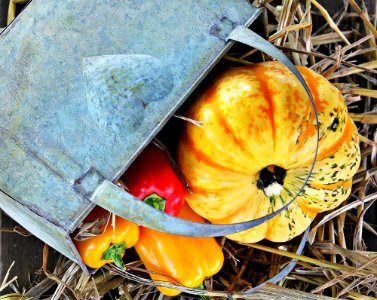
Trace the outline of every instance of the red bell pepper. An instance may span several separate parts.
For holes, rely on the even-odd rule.
[[[154,144],[152,142],[136,159],[123,175],[121,179],[127,188],[129,193],[142,200],[143,200],[168,214],[175,216],[179,213],[182,206],[185,200],[186,190],[180,178],[175,171],[166,152]]]

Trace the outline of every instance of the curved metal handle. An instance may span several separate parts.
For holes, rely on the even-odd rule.
[[[95,191],[91,198],[92,202],[121,217],[143,226],[159,231],[182,236],[203,237],[218,237],[240,232],[259,225],[274,217],[284,210],[284,207],[278,210],[273,213],[261,218],[246,222],[231,224],[222,224],[216,225],[199,223],[180,219],[164,213],[156,209],[130,194],[120,187],[107,180],[105,180]]]
[[[119,216],[141,225],[155,230],[177,235],[197,237],[212,237],[223,236],[243,231],[257,226],[271,219],[286,209],[291,204],[304,188],[312,172],[316,159],[318,148],[319,133],[318,128],[318,117],[314,101],[309,89],[304,80],[294,65],[290,62],[288,58],[276,48],[257,34],[243,26],[239,26],[232,31],[228,39],[238,41],[260,50],[277,59],[287,66],[298,79],[304,87],[309,96],[314,112],[317,129],[317,144],[313,162],[309,171],[309,174],[300,190],[295,197],[284,206],[272,213],[260,218],[246,222],[231,224],[219,224],[215,225],[198,223],[180,219],[166,214],[152,207],[128,193],[123,189],[106,180],[100,185],[90,199],[98,205]]]

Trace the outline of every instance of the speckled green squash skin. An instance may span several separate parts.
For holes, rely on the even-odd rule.
[[[267,62],[250,66],[231,69],[219,76],[211,86],[196,100],[187,113],[187,117],[202,122],[202,127],[188,123],[185,128],[178,147],[178,162],[193,192],[188,197],[187,202],[198,214],[216,224],[241,222],[259,218],[282,207],[296,195],[304,183],[312,163],[316,147],[316,130],[314,114],[308,97],[296,78],[279,62]],[[360,165],[360,153],[357,128],[348,115],[347,108],[341,93],[323,77],[304,67],[298,67],[313,95],[318,113],[319,125],[319,139],[317,160],[312,173],[302,192],[288,209],[266,223],[246,231],[228,236],[234,240],[246,243],[255,243],[265,238],[272,241],[281,242],[289,240],[302,233],[318,213],[338,207],[349,196],[352,185],[352,178]],[[262,170],[270,166],[277,166],[287,171],[280,191],[272,196],[258,186]]]

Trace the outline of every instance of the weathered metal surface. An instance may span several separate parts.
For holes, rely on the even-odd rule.
[[[55,249],[69,258],[77,262],[77,259],[72,248],[72,244],[66,242],[67,237],[67,233],[64,229],[46,221],[45,219],[32,211],[28,212],[25,211],[25,206],[20,204],[2,193],[0,193],[0,205],[2,208],[6,208],[5,210],[10,217],[16,220],[21,224],[26,227],[27,226],[28,231],[33,232],[40,233],[38,234],[44,233],[39,238],[49,245],[53,245]]]
[[[69,234],[92,208],[93,204],[88,198],[104,179],[112,181],[119,177],[140,151],[153,137],[231,45],[226,39],[236,25],[249,25],[256,17],[259,12],[246,1],[233,0],[225,1],[166,1],[124,1],[82,0],[50,1],[34,0],[0,36],[0,72],[5,75],[0,82],[0,169],[1,208],[18,222],[44,241],[67,256],[81,263],[68,238]]]

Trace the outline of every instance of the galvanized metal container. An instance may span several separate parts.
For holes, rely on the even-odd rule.
[[[0,190],[0,208],[39,238],[69,258],[77,262],[86,270],[71,240],[70,235],[95,205],[90,198],[103,181],[112,182],[118,178],[146,144],[150,141],[232,44],[225,39],[237,25],[248,25],[258,16],[258,10],[245,1],[236,0],[222,1],[189,0],[183,1],[126,1],[82,0],[50,1],[34,0],[0,36],[0,73],[8,75],[0,80]]]
[[[280,52],[258,36],[245,29],[260,13],[245,0],[187,0],[183,1],[161,0],[150,1],[86,0],[33,0],[21,14],[0,36],[0,73],[8,75],[0,80],[0,208],[36,236],[78,264],[87,272],[70,236],[96,204],[139,224],[171,233],[196,236],[219,236],[241,231],[262,223],[286,209],[293,200],[281,209],[261,219],[237,224],[223,225],[200,224],[177,219],[152,208],[113,184],[127,168],[142,149],[146,146],[236,40],[249,44],[283,61],[295,74],[309,92],[302,78],[292,64]],[[279,279],[293,267],[293,262],[280,275]]]

